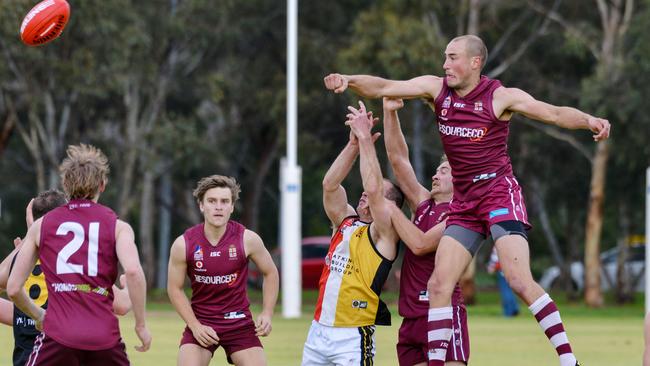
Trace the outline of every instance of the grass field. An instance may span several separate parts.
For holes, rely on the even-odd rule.
[[[497,293],[482,293],[479,298],[479,305],[468,308],[471,345],[470,366],[520,366],[557,365],[557,358],[553,349],[525,307],[519,317],[512,319],[501,318]],[[584,366],[619,366],[640,365],[643,348],[642,317],[643,312],[641,299],[636,304],[623,307],[610,307],[602,309],[588,309],[581,305],[559,303],[563,319],[575,352]],[[145,354],[137,353],[133,348],[136,339],[133,330],[133,318],[130,314],[121,319],[122,333],[128,348],[128,353],[133,365],[153,365],[158,366],[175,365],[179,339],[184,325],[168,303],[154,303],[149,306],[149,326],[154,338],[151,350]],[[262,340],[271,366],[299,365],[304,341],[311,321],[313,294],[306,294],[304,314],[300,319],[286,320],[281,318],[279,310],[274,319],[272,335]],[[377,351],[375,366],[397,366],[395,347],[400,319],[397,314],[393,296],[386,296],[390,302],[394,325],[390,327],[379,327],[376,333]],[[11,365],[12,335],[10,327],[0,327],[0,365]],[[218,350],[211,365],[226,365],[222,350]],[[253,301],[259,295],[253,294]]]

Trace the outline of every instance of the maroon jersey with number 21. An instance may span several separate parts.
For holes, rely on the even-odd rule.
[[[67,204],[53,210],[44,216],[41,227],[39,255],[49,294],[47,311],[44,322],[44,334],[66,347],[85,350],[102,350],[114,347],[121,340],[118,321],[112,310],[113,297],[112,286],[116,279],[118,271],[115,232],[117,216],[111,209],[89,200],[72,200]]]

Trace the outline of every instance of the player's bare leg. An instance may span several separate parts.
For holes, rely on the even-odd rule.
[[[430,366],[442,366],[446,357],[446,352],[452,332],[452,317],[451,298],[455,286],[465,269],[472,259],[470,252],[457,240],[445,234],[441,240],[436,252],[435,267],[427,286],[429,297],[429,307],[428,328],[429,350],[428,354]]]
[[[253,347],[247,349],[238,351],[231,354],[230,357],[233,362],[235,366],[266,366],[267,364],[266,357],[262,348],[260,347]]]
[[[187,343],[180,346],[177,362],[177,366],[208,366],[212,358],[212,353],[208,350],[196,344],[191,344]]]
[[[547,336],[558,354],[560,361],[560,366],[574,366],[578,365],[572,350],[556,305],[540,286],[534,281],[530,268],[530,258],[528,242],[522,235],[506,235],[499,238],[495,243],[498,255],[501,261],[501,267],[505,277],[510,286],[519,297],[524,300]]]

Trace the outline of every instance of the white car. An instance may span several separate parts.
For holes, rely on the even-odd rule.
[[[644,292],[645,288],[645,245],[633,245],[628,248],[628,257],[625,265],[629,279],[635,291],[640,292]],[[616,281],[617,263],[619,251],[619,247],[615,247],[601,253],[600,257],[601,261],[601,290],[609,290],[616,286]],[[539,283],[546,291],[557,286],[560,274],[560,270],[558,266],[553,266],[544,271]],[[570,274],[573,286],[578,290],[582,291],[584,287],[584,266],[582,262],[572,262],[570,266]]]

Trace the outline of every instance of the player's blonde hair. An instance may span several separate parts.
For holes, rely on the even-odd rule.
[[[82,144],[78,145],[69,145],[66,151],[67,155],[59,167],[60,176],[64,192],[69,199],[94,199],[98,194],[101,186],[106,183],[108,175],[110,170],[107,158],[101,150],[91,145]]]
[[[205,194],[209,189],[220,187],[230,189],[232,197],[232,201],[233,205],[239,198],[239,195],[241,191],[240,185],[239,185],[234,177],[225,176],[221,175],[210,175],[212,176],[205,177],[199,180],[197,186],[193,192],[194,197],[198,203],[202,202]]]
[[[450,41],[450,43],[458,41],[465,41],[465,46],[468,56],[473,57],[479,57],[481,61],[481,70],[485,66],[488,56],[488,52],[487,48],[485,44],[481,38],[475,35],[465,35],[456,37]]]

